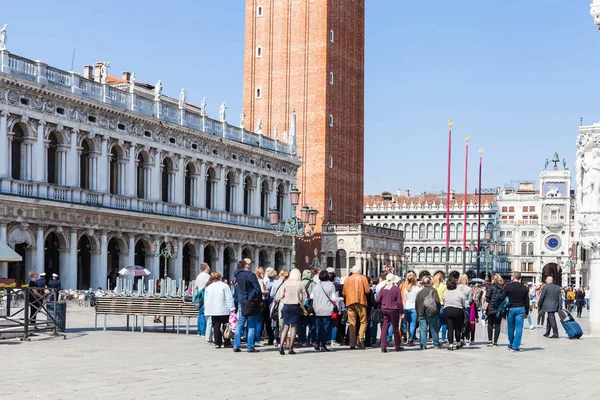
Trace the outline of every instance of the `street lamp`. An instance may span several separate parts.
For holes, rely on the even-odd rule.
[[[164,279],[166,280],[168,277],[168,258],[176,258],[179,250],[179,246],[177,244],[173,244],[170,240],[168,236],[165,236],[164,240],[165,244],[165,248],[160,252],[157,242],[153,242],[151,249],[155,257],[164,257],[165,260],[164,265]]]
[[[291,267],[296,268],[296,237],[310,237],[314,235],[314,231],[316,224],[318,211],[305,205],[300,210],[300,219],[296,215],[296,210],[298,205],[301,192],[295,187],[290,192],[290,200],[293,210],[293,216],[285,221],[284,230],[278,228],[280,212],[276,209],[270,209],[269,214],[269,219],[273,232],[277,236],[292,236],[292,248]],[[306,229],[308,224],[311,229]]]
[[[485,264],[485,280],[489,281],[488,263],[491,262],[492,264],[492,274],[493,272],[493,261],[499,258],[494,254],[498,248],[498,251],[502,246],[500,242],[497,242],[492,239],[492,231],[486,228],[485,235],[485,239],[483,240],[479,249],[477,249],[477,245],[474,241],[470,241],[469,246],[471,252],[477,251],[476,260],[484,260]]]

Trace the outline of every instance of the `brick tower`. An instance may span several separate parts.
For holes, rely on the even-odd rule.
[[[300,205],[307,204],[320,212],[317,233],[321,230],[321,223],[361,223],[363,218],[364,154],[364,28],[365,0],[246,0],[246,11],[244,70],[244,107],[247,129],[256,130],[261,119],[263,134],[273,138],[276,125],[280,141],[290,129],[290,116],[295,109],[297,125],[296,134],[298,154],[305,164],[298,170],[297,187],[302,193]],[[298,267],[304,266],[304,255],[312,256],[314,247],[320,249],[320,240],[318,234],[314,240],[305,243],[298,248]]]

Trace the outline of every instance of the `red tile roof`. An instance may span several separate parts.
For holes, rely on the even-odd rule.
[[[364,196],[364,207],[369,206],[389,204],[397,204],[401,206],[405,204],[409,206],[412,204],[416,205],[420,204],[423,205],[426,203],[429,205],[442,203],[445,204],[446,200],[442,195],[435,193],[431,193],[431,194],[400,196],[393,195],[391,201],[385,201],[382,195],[368,195]],[[482,194],[482,204],[491,204],[494,202],[496,195],[486,194]],[[464,194],[455,194],[451,200],[451,204],[456,203],[460,205],[463,204],[464,198]],[[478,204],[478,199],[479,195],[475,194],[468,194],[467,200],[469,204]]]

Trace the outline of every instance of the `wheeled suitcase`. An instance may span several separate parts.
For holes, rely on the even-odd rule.
[[[575,321],[575,320],[572,315],[569,311],[565,309],[562,309],[558,311],[558,315],[561,322],[562,323],[568,322],[571,321]]]
[[[578,322],[573,320],[572,321],[568,321],[562,322],[561,323],[567,334],[568,335],[569,339],[579,339],[583,334],[582,330]]]

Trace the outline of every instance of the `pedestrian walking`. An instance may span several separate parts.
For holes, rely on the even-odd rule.
[[[201,293],[204,291],[206,284],[210,278],[210,266],[206,263],[202,263],[200,266],[200,274],[196,278],[195,282],[195,286],[198,292],[201,292],[200,297],[204,303],[203,297],[204,293]],[[207,331],[207,321],[204,314],[204,308],[203,303],[198,311],[197,332],[198,336],[205,336]],[[208,338],[205,343],[209,343]],[[208,329],[210,332],[210,327]],[[155,320],[156,323],[156,317]]]
[[[408,341],[408,346],[414,346],[414,340],[418,318],[417,314],[415,301],[417,296],[421,289],[417,284],[417,279],[415,274],[410,274],[406,286],[404,290],[404,296],[403,296],[405,308],[405,316],[407,321],[409,334]]]
[[[524,320],[529,314],[529,293],[527,288],[520,282],[521,278],[521,273],[516,271],[511,274],[511,282],[505,287],[503,292],[498,300],[500,304],[508,296],[510,304],[508,311],[507,319],[509,346],[509,350],[516,352],[520,351],[520,347],[521,343]]]
[[[553,278],[549,275],[546,279],[546,284],[543,289],[539,301],[539,308],[547,314],[546,331],[543,337],[558,338],[559,336],[555,314],[560,308],[561,288],[553,282]],[[554,335],[550,336],[550,331],[552,330],[553,334]]]
[[[501,329],[502,316],[497,315],[498,300],[504,291],[504,281],[499,274],[495,273],[492,277],[492,286],[486,290],[486,295],[485,310],[486,314],[488,339],[487,347],[498,346],[498,341]]]
[[[365,276],[361,274],[360,266],[353,266],[351,275],[345,279],[343,286],[343,297],[347,309],[348,321],[350,325],[349,340],[350,349],[355,349],[357,344],[360,349],[364,349],[365,345],[364,340],[367,327],[367,296],[370,292],[369,282]],[[360,327],[357,341],[357,324],[360,323]]]
[[[315,286],[311,296],[313,303],[313,308],[316,316],[317,328],[317,343],[314,347],[315,351],[326,352],[330,350],[327,347],[327,343],[331,338],[331,327],[332,317],[334,310],[337,306],[335,302],[338,300],[335,285],[330,280],[329,274],[326,270],[322,270],[319,274],[319,283]]]
[[[238,323],[235,334],[233,349],[234,352],[240,352],[241,339],[244,326],[247,322],[247,353],[256,353],[260,351],[255,348],[255,339],[257,315],[260,313],[260,308],[255,315],[244,315],[243,306],[244,301],[249,303],[262,299],[262,292],[256,275],[249,270],[251,263],[251,259],[245,258],[238,264],[238,268],[235,272],[235,278],[238,283],[237,288],[235,301],[237,306],[238,314]]]
[[[577,311],[577,316],[578,318],[582,318],[582,311],[585,305],[585,292],[583,288],[579,288],[576,292],[575,296],[575,300]]]

